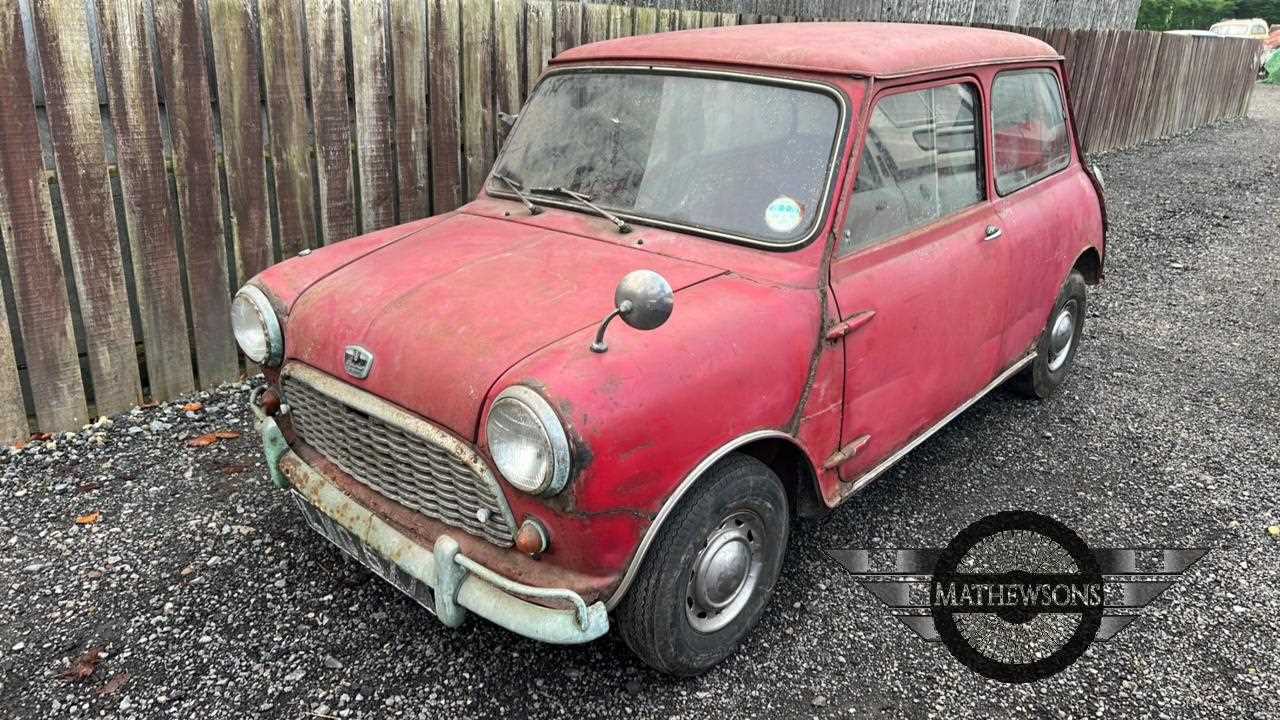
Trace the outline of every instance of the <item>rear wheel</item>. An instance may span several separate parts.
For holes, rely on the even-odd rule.
[[[775,473],[756,458],[734,452],[711,469],[677,505],[660,530],[617,614],[625,642],[640,659],[659,671],[685,676],[703,673],[732,653],[756,624],[770,598],[779,574],[789,534],[789,513],[785,491]]]
[[[1063,286],[1047,324],[1036,345],[1037,357],[1015,378],[1015,387],[1026,395],[1040,399],[1048,398],[1061,386],[1072,366],[1079,347],[1085,321],[1086,299],[1086,285],[1083,275],[1077,270],[1072,270]]]

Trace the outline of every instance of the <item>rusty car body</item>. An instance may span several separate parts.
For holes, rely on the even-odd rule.
[[[274,479],[292,493],[315,528],[454,626],[471,611],[525,636],[562,644],[589,641],[619,624],[629,645],[652,666],[680,675],[701,672],[731,653],[763,612],[777,576],[793,515],[818,515],[840,504],[990,390],[1012,377],[1040,398],[1055,390],[1075,356],[1084,319],[1084,286],[1102,280],[1105,220],[1100,181],[1086,164],[1070,114],[1062,57],[1040,40],[993,30],[876,23],[806,23],[741,26],[634,37],[578,47],[556,56],[518,118],[480,196],[457,210],[331,245],[268,268],[242,288],[232,308],[238,340],[267,378],[252,397]]]

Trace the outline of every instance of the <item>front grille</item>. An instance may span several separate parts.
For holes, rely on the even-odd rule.
[[[283,389],[297,437],[359,482],[406,507],[502,546],[512,546],[513,522],[510,511],[493,476],[465,445],[435,426],[360,390],[310,369],[292,369],[283,376]],[[346,403],[319,389],[330,385],[352,400]]]

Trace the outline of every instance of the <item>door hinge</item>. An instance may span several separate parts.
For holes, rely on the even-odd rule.
[[[856,314],[845,320],[831,327],[825,334],[825,339],[829,342],[834,342],[860,328],[870,321],[876,314],[874,310],[868,310]]]
[[[832,470],[843,464],[853,458],[856,454],[870,439],[870,435],[863,435],[837,451],[826,460],[823,466],[824,470]]]

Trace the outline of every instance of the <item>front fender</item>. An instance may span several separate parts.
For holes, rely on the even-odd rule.
[[[771,430],[789,432],[804,394],[822,318],[817,290],[765,285],[732,275],[722,275],[677,292],[672,319],[655,331],[641,332],[615,321],[608,330],[609,351],[595,354],[589,350],[596,327],[584,328],[512,367],[491,389],[491,398],[512,384],[526,384],[543,393],[559,413],[576,446],[574,474],[564,492],[552,499],[539,499],[505,487],[517,520],[529,513],[544,521],[552,538],[548,559],[592,573],[621,573],[668,496],[705,459],[727,443],[751,432]],[[481,420],[480,443],[487,453],[487,407]]]

